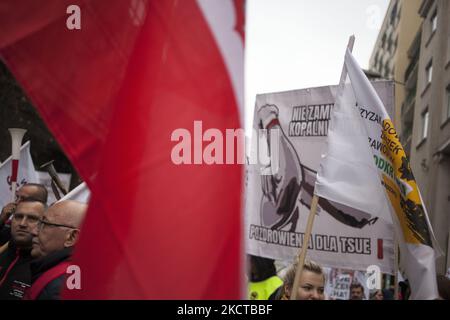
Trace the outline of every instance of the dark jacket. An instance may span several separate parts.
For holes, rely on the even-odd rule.
[[[11,240],[11,228],[9,224],[1,224],[0,222],[0,245],[4,245],[7,242]]]
[[[11,239],[6,251],[0,254],[0,299],[5,300],[21,300],[23,297],[27,289],[31,284],[31,280],[30,263],[32,259],[30,255],[31,249],[27,249],[19,250]]]
[[[65,261],[70,260],[72,252],[72,248],[65,248],[65,249],[52,253],[44,257],[35,260],[31,262],[30,266],[31,270],[31,278],[32,284],[44,273],[48,270]],[[66,274],[61,276],[48,283],[41,292],[36,299],[39,300],[59,300],[62,287],[65,282]]]

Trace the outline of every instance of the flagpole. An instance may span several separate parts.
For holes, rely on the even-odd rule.
[[[296,270],[293,286],[291,291],[290,300],[296,300],[300,279],[301,274],[303,270],[304,265],[308,246],[312,231],[314,220],[316,214],[319,198],[315,193],[312,200],[310,212],[308,218],[307,224],[303,241],[297,265]],[[340,89],[343,89],[342,84],[344,83],[347,76],[347,71],[344,63],[341,75],[340,82]],[[353,48],[355,37],[353,34],[349,39],[347,47],[351,52]]]
[[[398,277],[399,267],[399,245],[397,239],[397,238],[394,234],[394,300],[399,300],[399,295],[398,297],[399,291]]]
[[[296,300],[300,277],[301,273],[302,273],[305,260],[310,237],[311,236],[314,219],[316,214],[319,197],[314,194],[311,205],[311,208],[307,223],[307,225],[298,262],[295,275],[293,286],[291,293],[290,300]]]
[[[345,83],[345,80],[347,76],[347,71],[345,65],[345,61],[343,67],[341,74],[341,76],[339,84]],[[349,39],[347,48],[348,48],[351,53],[354,45],[355,37],[353,34]]]

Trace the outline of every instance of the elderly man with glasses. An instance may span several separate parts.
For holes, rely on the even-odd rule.
[[[32,257],[37,258],[31,263],[32,285],[27,292],[25,299],[36,300],[50,300],[59,299],[62,287],[65,283],[66,273],[67,268],[70,264],[72,250],[78,239],[81,225],[87,208],[86,204],[80,202],[69,200],[65,200],[54,204],[48,209],[38,223],[38,227],[33,230],[32,250],[31,253]]]
[[[39,222],[45,210],[45,204],[34,199],[22,199],[17,205],[11,221],[11,238],[5,251],[0,254],[0,299],[5,300],[18,299],[22,299],[26,291],[31,286],[31,274],[30,269],[32,242],[33,235],[36,231]]]

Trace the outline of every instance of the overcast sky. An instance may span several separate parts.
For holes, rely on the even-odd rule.
[[[260,93],[282,91],[327,85],[338,84],[342,69],[345,50],[350,35],[354,34],[356,38],[353,50],[353,54],[362,68],[367,68],[372,50],[390,0],[247,0],[246,41],[246,75],[245,84],[246,128],[252,128],[255,94]]]

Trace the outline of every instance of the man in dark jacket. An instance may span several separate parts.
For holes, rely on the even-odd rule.
[[[0,244],[2,245],[9,241],[11,237],[10,226],[8,223],[10,216],[15,212],[17,204],[22,201],[27,200],[32,200],[42,202],[45,206],[47,203],[48,195],[47,190],[44,185],[40,184],[32,183],[27,183],[17,190],[16,194],[16,198],[15,202],[9,203],[2,208],[0,215]]]
[[[0,299],[6,300],[7,299],[22,299],[26,290],[31,284],[30,260],[32,259],[30,254],[33,234],[37,228],[38,223],[44,213],[45,207],[43,203],[38,201],[24,199],[18,203],[11,223],[11,239],[6,250],[0,254]]]
[[[40,300],[59,299],[61,290],[65,282],[67,268],[70,264],[71,251],[78,239],[80,228],[87,206],[86,204],[79,202],[70,200],[66,200],[54,204],[47,210],[39,223],[39,227],[35,229],[34,238],[33,236],[31,256],[36,259],[31,264],[32,282],[32,286],[27,292],[26,299],[35,300]]]

